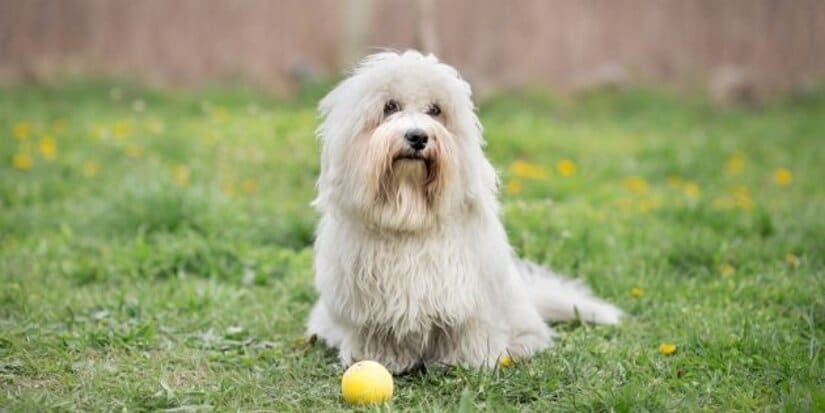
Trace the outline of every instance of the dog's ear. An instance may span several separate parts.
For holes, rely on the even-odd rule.
[[[352,99],[353,89],[355,86],[353,78],[351,77],[342,81],[323,98],[321,100],[318,105],[318,109],[321,119],[321,124],[316,131],[316,135],[319,140],[323,142],[333,138],[330,134],[333,130],[329,129],[332,124],[338,124],[337,128],[340,132],[340,127],[344,119],[335,119],[343,116],[341,111],[336,109],[342,106],[348,99]]]
[[[346,79],[340,83],[323,97],[320,101],[318,105],[318,110],[323,120],[324,119],[329,116],[337,102],[340,100],[341,95],[343,95],[346,82]]]
[[[469,84],[458,76],[456,84],[456,96],[460,96],[456,103],[456,132],[462,136],[461,140],[466,145],[464,149],[470,161],[462,165],[462,173],[466,176],[473,178],[466,179],[468,202],[476,206],[492,208],[497,213],[499,212],[497,198],[500,184],[497,172],[485,155],[484,150],[486,142],[483,136],[483,126],[476,113],[471,97],[471,90]]]

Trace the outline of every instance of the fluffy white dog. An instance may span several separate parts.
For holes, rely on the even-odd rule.
[[[316,286],[321,295],[310,316],[307,332],[339,350],[340,361],[346,366],[361,359],[373,359],[397,374],[422,365],[492,366],[502,357],[523,358],[551,346],[553,333],[545,321],[577,319],[615,325],[623,315],[618,308],[592,295],[584,284],[559,277],[543,267],[515,258],[499,216],[496,172],[483,153],[482,129],[474,110],[470,87],[452,67],[412,50],[401,54],[386,52],[369,56],[319,104],[323,120],[318,133],[323,146],[317,199],[313,202],[322,215],[315,245]]]

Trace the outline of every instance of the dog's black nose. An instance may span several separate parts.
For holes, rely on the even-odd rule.
[[[425,148],[428,141],[428,135],[424,130],[419,128],[415,128],[407,131],[404,136],[410,147],[416,150],[421,150]]]

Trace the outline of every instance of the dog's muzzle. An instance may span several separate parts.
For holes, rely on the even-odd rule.
[[[409,146],[411,148],[416,151],[420,151],[424,149],[428,143],[429,137],[426,131],[422,129],[418,128],[407,130],[404,136],[405,140]]]

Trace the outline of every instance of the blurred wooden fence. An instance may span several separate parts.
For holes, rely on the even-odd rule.
[[[565,87],[592,76],[629,76],[649,82],[682,85],[705,81],[722,67],[733,67],[752,78],[762,89],[784,90],[825,77],[825,0],[434,0],[428,14],[441,57],[461,69],[472,81],[491,85],[537,83]],[[65,72],[130,75],[165,84],[198,84],[216,79],[243,78],[277,89],[289,88],[296,76],[312,76],[339,73],[349,54],[365,53],[380,47],[403,48],[416,46],[420,2],[406,0],[0,0],[0,79],[22,79],[46,77]],[[362,42],[351,25],[353,7],[365,8]],[[355,35],[355,52],[346,49]]]

